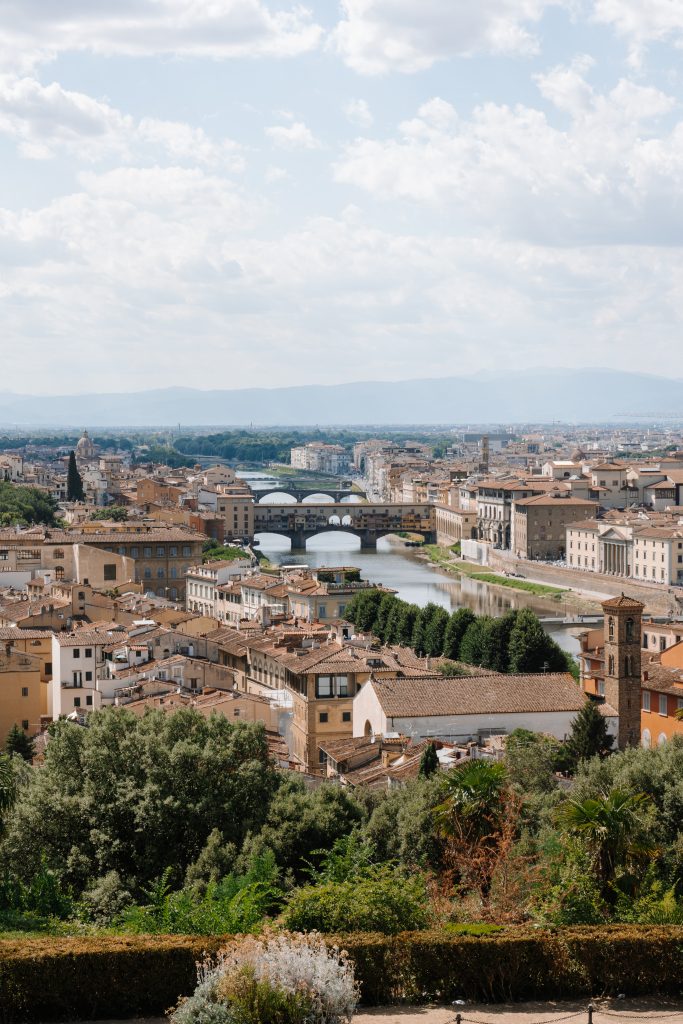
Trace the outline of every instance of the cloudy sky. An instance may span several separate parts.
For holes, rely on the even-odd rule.
[[[683,1],[669,0],[309,0],[0,0],[0,389],[26,393],[132,390],[173,385],[228,387],[420,377],[546,366],[609,366],[683,376]]]

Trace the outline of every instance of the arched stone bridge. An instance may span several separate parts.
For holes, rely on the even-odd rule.
[[[314,495],[330,497],[334,503],[339,503],[343,497],[355,496],[361,499],[365,498],[365,492],[348,488],[331,488],[323,486],[312,488],[293,487],[284,483],[280,486],[274,486],[268,490],[253,491],[256,504],[263,503],[264,499],[275,494],[285,494],[294,498],[300,504],[304,499]]]
[[[290,538],[293,549],[305,549],[307,540],[321,533],[332,531],[343,531],[360,537],[362,548],[375,548],[378,539],[391,533],[406,532],[421,534],[429,543],[435,540],[434,505],[376,504],[356,504],[337,503],[331,504],[273,505],[254,505],[254,533],[276,533]]]

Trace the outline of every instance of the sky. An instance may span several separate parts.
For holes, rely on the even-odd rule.
[[[0,0],[0,390],[32,394],[131,391],[172,386],[228,388],[478,374],[541,367],[617,367],[683,377],[683,1],[666,0],[312,0]]]

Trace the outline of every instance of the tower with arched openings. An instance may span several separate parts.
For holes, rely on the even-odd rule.
[[[641,645],[643,604],[623,594],[602,603],[604,615],[604,643],[605,699],[619,714],[618,736],[618,749],[640,745],[641,699]]]

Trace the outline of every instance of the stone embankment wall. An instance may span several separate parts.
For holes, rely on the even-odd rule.
[[[654,584],[638,583],[630,579],[603,574],[561,567],[546,563],[514,558],[504,553],[490,549],[488,557],[488,565],[491,570],[499,572],[515,572],[531,580],[557,586],[616,596],[623,592],[645,603],[647,612],[659,615],[683,615],[683,589]]]

